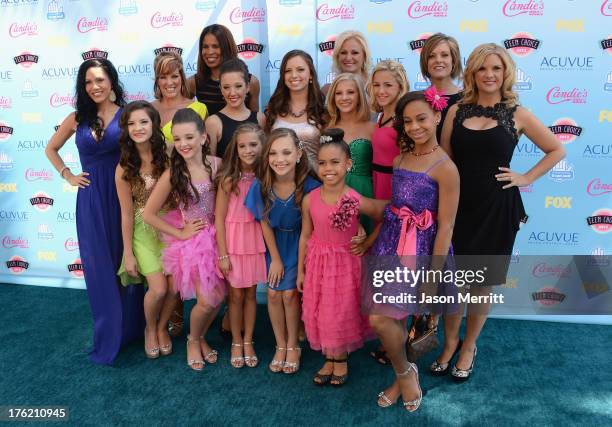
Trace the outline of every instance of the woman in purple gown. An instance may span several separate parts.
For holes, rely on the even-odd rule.
[[[143,286],[120,286],[116,272],[121,262],[122,248],[120,209],[114,180],[115,170],[120,157],[118,123],[124,101],[123,91],[115,68],[110,61],[102,58],[85,61],[79,68],[76,84],[76,111],[70,114],[62,123],[47,145],[46,155],[62,177],[72,185],[78,187],[76,213],[76,224],[85,281],[94,323],[93,347],[89,354],[92,362],[102,364],[111,364],[115,359],[122,345],[142,336],[144,325],[143,302]],[[83,171],[75,176],[57,153],[66,142],[76,132],[75,140]]]

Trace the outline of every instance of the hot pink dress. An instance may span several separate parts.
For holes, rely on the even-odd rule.
[[[356,235],[359,223],[358,214],[353,217],[347,229],[343,231],[331,227],[329,215],[337,209],[337,205],[328,205],[321,199],[321,187],[310,192],[310,213],[313,225],[313,232],[308,242],[305,263],[305,278],[303,293],[302,315],[308,340],[312,349],[322,350],[324,354],[339,354],[345,352],[350,352],[362,347],[364,339],[371,334],[367,318],[360,313],[360,287],[361,261],[359,257],[351,254],[349,250],[351,237]],[[351,188],[347,194],[359,201],[361,196]]]
[[[372,146],[373,150],[372,167],[373,191],[375,199],[386,200],[391,199],[392,168],[394,158],[400,154],[400,150],[396,143],[397,133],[393,127],[380,127],[380,123],[381,113],[372,137]]]
[[[231,286],[235,288],[243,288],[250,287],[258,283],[267,282],[265,255],[266,249],[260,224],[244,204],[246,196],[255,177],[253,173],[243,173],[238,184],[239,194],[232,192],[230,196],[228,209],[225,221],[227,251],[230,257],[231,269],[227,278]]]
[[[178,209],[170,212],[164,217],[165,221],[178,228],[184,227],[185,222],[196,219],[202,219],[205,224],[203,229],[187,240],[181,240],[169,235],[161,235],[166,247],[162,251],[162,262],[165,272],[172,275],[177,290],[183,300],[196,298],[196,287],[206,303],[217,307],[223,300],[227,293],[225,282],[217,266],[217,253],[216,234],[214,226],[215,194],[213,183],[209,182],[192,182],[197,190],[199,197],[199,201],[190,203],[187,207],[181,204]],[[217,165],[218,161],[213,163],[213,175]]]

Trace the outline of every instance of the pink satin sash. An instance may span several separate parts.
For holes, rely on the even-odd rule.
[[[417,215],[409,208],[405,206],[399,209],[394,206],[391,206],[391,211],[402,221],[402,225],[399,242],[396,251],[397,255],[402,256],[411,255],[416,256],[417,236],[417,229],[422,231],[427,229],[434,224],[435,214],[426,209]]]

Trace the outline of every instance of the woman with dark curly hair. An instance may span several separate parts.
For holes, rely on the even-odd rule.
[[[121,210],[121,222],[124,252],[122,264],[118,272],[123,285],[145,281],[149,287],[144,299],[144,309],[146,322],[145,337],[145,353],[148,358],[156,358],[160,355],[169,355],[172,351],[172,345],[166,325],[174,307],[175,299],[172,292],[168,292],[168,282],[163,272],[161,261],[161,244],[155,231],[144,223],[142,215],[146,201],[151,193],[156,182],[168,166],[165,141],[160,126],[160,116],[152,105],[145,101],[136,101],[127,105],[120,118],[121,135],[120,139],[121,157],[116,170],[115,178]]]
[[[115,359],[122,345],[141,337],[144,325],[142,312],[143,300],[143,288],[139,286],[120,287],[116,272],[121,262],[122,246],[120,223],[121,213],[115,185],[115,170],[120,158],[118,121],[124,103],[124,93],[115,68],[111,62],[105,59],[94,59],[84,62],[79,68],[76,84],[76,111],[70,114],[62,123],[47,145],[45,153],[62,178],[74,186],[78,186],[76,213],[76,224],[84,275],[94,323],[93,348],[90,353],[90,358],[94,363],[111,364]],[[65,165],[58,152],[74,133],[83,171],[76,175]]]

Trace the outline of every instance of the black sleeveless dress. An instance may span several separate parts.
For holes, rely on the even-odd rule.
[[[498,182],[494,176],[500,172],[497,167],[509,167],[512,155],[519,138],[514,123],[514,114],[516,106],[509,108],[504,104],[499,103],[492,107],[485,107],[475,104],[460,104],[455,116],[451,138],[451,147],[460,177],[460,197],[452,241],[456,255],[472,255],[461,264],[471,268],[487,265],[485,285],[497,285],[505,283],[508,266],[517,231],[521,222],[526,222],[527,218],[518,187],[502,189],[507,182]],[[465,127],[462,122],[471,117],[487,117],[497,120],[498,124],[494,129],[474,130]]]
[[[216,155],[218,157],[223,158],[226,150],[233,135],[237,128],[241,125],[248,122],[258,124],[257,117],[257,112],[252,112],[246,120],[240,121],[235,120],[224,114],[218,111],[216,114],[222,122],[222,132],[221,139],[217,142]]]

